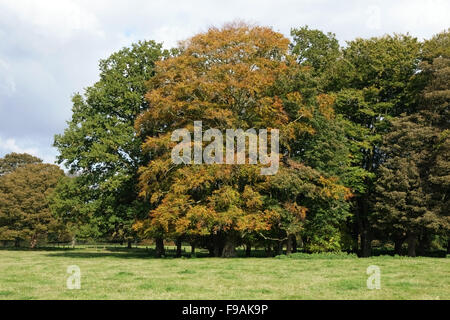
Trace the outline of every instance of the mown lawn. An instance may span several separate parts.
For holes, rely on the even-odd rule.
[[[222,259],[210,258],[152,259],[145,250],[80,248],[73,250],[46,250],[32,251],[0,250],[0,299],[450,299],[450,255],[445,258],[430,258],[424,257],[414,258],[383,256],[364,259],[329,259],[325,258],[307,259],[247,258]],[[377,265],[381,270],[381,290],[369,290],[366,285],[367,277],[366,270],[369,265]],[[66,284],[68,276],[66,272],[69,265],[78,265],[81,270],[81,290],[68,290]]]

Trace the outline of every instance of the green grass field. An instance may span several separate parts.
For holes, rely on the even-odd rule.
[[[0,299],[217,299],[450,299],[450,255],[445,258],[414,258],[383,256],[363,259],[351,258],[278,259],[274,258],[236,258],[232,259],[210,258],[175,258],[156,259],[149,257],[145,249],[109,249],[81,248],[72,250],[0,250]],[[367,277],[366,270],[369,265],[378,265],[381,270],[381,290],[369,290],[366,285]],[[81,270],[81,290],[67,290],[66,283],[68,276],[67,269],[68,265],[78,265]]]

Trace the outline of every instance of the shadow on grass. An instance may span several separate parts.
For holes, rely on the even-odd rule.
[[[417,256],[420,257],[442,258],[446,258],[448,254],[446,250],[440,249],[442,250],[428,250],[422,253],[418,253]],[[395,251],[384,248],[374,248],[372,251],[372,256],[376,257],[379,256],[395,256]],[[407,256],[407,250],[405,249],[403,250],[402,251],[402,256]]]
[[[151,258],[155,256],[155,249],[137,248],[130,248],[132,249],[125,248],[103,247],[72,248],[52,247],[41,247],[32,249],[30,248],[24,248],[2,247],[0,251],[25,252],[48,252],[47,256],[54,257],[83,258],[102,258],[107,257],[130,258]]]
[[[50,250],[55,252],[48,253],[47,256],[52,257],[61,257],[78,259],[87,258],[106,258],[137,259],[156,259],[156,253],[154,248],[135,248],[127,249],[129,248],[106,247],[97,249],[93,248],[89,250],[78,249]],[[195,257],[184,251],[181,258],[195,259],[200,258],[202,259],[207,258],[212,258],[207,251],[201,252],[196,252]],[[176,250],[166,249],[166,255],[159,259],[181,259],[176,256]],[[251,258],[257,258],[266,257],[263,250],[254,250]],[[237,254],[236,258],[246,258],[244,250],[237,250]],[[41,251],[45,251],[42,248]]]
[[[101,248],[89,248],[89,250],[77,249],[53,250],[56,251],[46,255],[50,257],[60,257],[81,259],[84,258],[110,258],[133,259],[156,259],[156,253],[154,248],[131,248],[103,247]],[[182,258],[201,258],[208,257],[208,253],[204,252],[198,253],[193,257],[188,253],[183,252]],[[176,258],[176,251],[172,250],[166,249],[166,255],[161,258],[164,259],[172,259]]]
[[[0,247],[0,251],[9,251],[28,252],[32,252],[51,251],[71,251],[78,250],[77,248],[73,248],[53,247],[40,247],[32,249],[31,248],[23,247],[15,248],[17,247]]]
[[[76,250],[61,252],[50,253],[46,256],[53,257],[59,257],[79,259],[90,258],[115,258],[130,259],[143,258],[147,259],[151,258],[155,258],[154,250],[138,249],[125,249],[121,250],[115,249],[107,249],[102,249],[97,252],[93,251],[88,251]]]
[[[89,247],[78,247],[74,248],[68,247],[41,247],[33,249],[29,248],[0,247],[0,251],[34,252],[47,252],[46,256],[53,257],[61,257],[77,259],[92,258],[110,258],[133,259],[156,259],[155,248],[137,248],[115,247],[102,246],[94,247],[87,246]],[[199,251],[193,256],[184,251],[182,254],[182,258],[194,259],[197,258],[212,258],[207,251]],[[438,251],[427,252],[419,257],[447,258],[447,254],[445,250],[436,250]],[[373,257],[382,256],[394,256],[393,250],[373,249]],[[264,250],[252,250],[251,258],[269,258]],[[181,259],[176,257],[176,250],[170,249],[166,249],[166,255],[161,258],[164,259]],[[246,258],[244,249],[236,249],[237,253],[236,258]],[[304,255],[310,256],[305,253]]]
[[[110,248],[106,247],[105,249],[93,249],[85,251],[81,249],[52,250],[56,252],[47,253],[47,256],[54,257],[77,258],[75,259],[90,258],[106,258],[137,259],[157,259],[155,249],[151,248],[134,248],[130,249],[124,248]],[[196,259],[212,258],[208,252],[197,252],[194,257],[187,253],[183,253],[181,258]],[[176,251],[166,249],[166,255],[159,259],[181,259],[176,257]],[[236,258],[244,258],[244,253],[238,253]],[[263,255],[259,254],[254,254],[256,255],[251,257],[259,257]]]
[[[130,249],[124,248],[110,248],[106,247],[105,249],[96,249],[99,251],[84,251],[79,249],[49,250],[54,252],[48,254],[48,256],[56,257],[79,258],[103,258],[107,257],[127,259],[135,259],[139,258],[144,259],[156,259],[155,249],[151,248],[134,248]],[[253,251],[251,257],[245,257],[245,250],[237,250],[237,256],[233,259],[260,258],[274,258],[272,257],[268,257],[263,250]],[[181,258],[195,259],[198,258],[204,259],[205,258],[213,258],[206,252],[197,252],[194,257],[187,253],[183,253]],[[446,258],[446,251],[435,251],[427,253],[418,257]],[[176,256],[176,250],[166,250],[166,255],[161,258],[164,259],[181,259]],[[393,252],[374,252],[373,256],[383,256],[387,257],[394,256]],[[339,255],[328,254],[329,258],[325,253],[324,259],[343,258]],[[303,253],[304,258],[316,258],[314,254]],[[356,255],[353,256],[357,259]]]

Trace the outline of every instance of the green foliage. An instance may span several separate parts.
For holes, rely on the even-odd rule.
[[[370,215],[373,210],[373,198],[374,188],[373,184],[377,177],[377,169],[383,161],[384,157],[381,147],[384,135],[389,131],[391,121],[404,112],[410,112],[417,107],[420,86],[411,84],[417,72],[421,56],[421,44],[414,38],[408,35],[387,35],[379,38],[359,39],[348,42],[346,47],[342,51],[342,56],[337,63],[329,87],[336,95],[335,111],[343,117],[346,134],[351,143],[350,150],[355,169],[349,180],[355,192],[354,203],[354,212],[351,229],[358,231],[353,236],[361,235],[361,250],[363,255],[370,255],[370,242],[374,235],[369,220]]]
[[[432,63],[434,59],[439,57],[449,59],[450,57],[450,28],[446,30],[435,35],[430,39],[424,41],[423,52],[424,60],[429,63]]]
[[[380,168],[379,178],[377,184],[377,198],[375,220],[375,225],[386,232],[392,232],[397,238],[408,234],[409,240],[409,255],[415,255],[415,241],[420,234],[424,242],[431,234],[442,234],[446,235],[450,232],[449,203],[450,167],[449,112],[448,107],[450,103],[449,85],[450,73],[450,58],[443,57],[446,48],[440,48],[439,43],[445,47],[446,32],[436,36],[426,44],[428,58],[433,50],[439,57],[433,59],[431,64],[425,60],[421,65],[422,73],[417,76],[425,79],[425,87],[417,111],[411,115],[404,115],[392,122],[391,132],[385,136],[384,151],[386,160]]]
[[[0,158],[0,176],[10,173],[19,168],[26,165],[31,164],[35,164],[42,163],[42,160],[38,158],[31,155],[25,153],[21,154],[15,153],[11,153],[6,155],[2,158]]]
[[[52,214],[49,208],[48,199],[51,194],[58,183],[64,175],[63,171],[54,165],[44,164],[29,164],[18,168],[6,175],[1,177],[0,184],[0,239],[14,241],[18,244],[18,241],[25,240],[29,241],[32,248],[36,246],[38,240],[51,234],[58,234],[63,235],[65,232],[60,220],[56,219]]]
[[[380,168],[379,178],[377,182],[377,193],[379,197],[376,205],[377,213],[374,217],[376,226],[386,230],[392,228],[397,232],[401,231],[419,233],[420,229],[433,221],[432,214],[428,208],[429,198],[424,181],[428,175],[427,168],[430,157],[429,148],[436,139],[436,134],[431,127],[423,126],[424,119],[410,116],[393,121],[392,132],[387,135],[384,149],[387,159]]]
[[[322,74],[329,70],[339,57],[340,53],[340,48],[339,43],[334,34],[330,32],[326,34],[319,30],[309,29],[307,25],[303,27],[291,29],[291,36],[294,40],[290,46],[291,50],[297,57],[299,64],[307,66],[311,66],[316,74]]]
[[[53,214],[64,222],[76,238],[81,240],[94,239],[99,239],[102,235],[101,230],[106,228],[101,226],[104,220],[94,215],[99,209],[95,206],[100,202],[90,201],[89,194],[89,184],[83,181],[85,177],[73,177],[65,176],[58,184],[49,199],[50,208]]]

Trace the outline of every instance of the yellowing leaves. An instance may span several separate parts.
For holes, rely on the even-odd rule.
[[[335,101],[335,97],[331,95],[325,94],[321,94],[317,96],[317,100],[319,105],[319,110],[327,119],[331,119],[334,115],[334,110],[333,106]]]
[[[329,178],[327,179],[321,176],[320,175],[319,181],[322,186],[322,188],[320,192],[323,197],[336,199],[344,198],[345,200],[349,199],[353,196],[350,189],[342,185],[335,183],[337,182],[337,178]]]
[[[298,219],[302,221],[305,220],[308,209],[306,207],[300,206],[296,203],[295,203],[288,202],[284,204],[284,208],[290,213]]]

